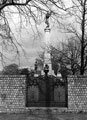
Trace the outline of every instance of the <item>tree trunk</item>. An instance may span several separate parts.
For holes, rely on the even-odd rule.
[[[83,45],[82,43],[81,50],[81,64],[80,71],[80,75],[83,75],[84,73],[84,52]]]
[[[81,25],[82,29],[82,33],[81,46],[81,61],[80,74],[83,75],[84,73],[84,45],[85,39],[84,41],[85,31],[85,13],[86,15],[85,11],[86,13],[85,6],[86,1],[84,1],[83,11],[82,16],[82,25],[81,23],[82,27]]]

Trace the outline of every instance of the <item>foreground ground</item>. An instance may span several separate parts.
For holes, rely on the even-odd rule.
[[[71,113],[65,113],[51,114],[38,114],[40,115],[36,114],[31,114],[28,112],[24,113],[13,113],[15,114],[11,113],[6,114],[4,113],[2,114],[1,112],[0,116],[0,120],[87,120],[87,113],[77,113],[79,114]]]

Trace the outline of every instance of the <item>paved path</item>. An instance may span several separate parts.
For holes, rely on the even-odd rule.
[[[44,114],[40,115],[29,115],[29,113],[24,113],[18,114],[19,113],[15,114],[0,114],[0,120],[87,120],[87,113],[76,114],[68,113],[59,113],[56,115],[51,115],[53,114],[48,115]]]

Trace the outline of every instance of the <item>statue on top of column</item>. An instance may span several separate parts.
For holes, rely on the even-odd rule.
[[[47,24],[46,28],[49,28],[49,17],[51,16],[51,12],[48,11],[45,17],[45,23]]]

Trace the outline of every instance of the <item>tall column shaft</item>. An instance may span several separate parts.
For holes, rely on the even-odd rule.
[[[54,75],[54,71],[52,69],[51,56],[49,52],[50,47],[49,49],[50,41],[50,30],[51,29],[47,28],[45,30],[45,36],[44,43],[45,41],[45,46],[44,59],[44,68],[46,64],[49,66],[49,71],[48,75]]]

